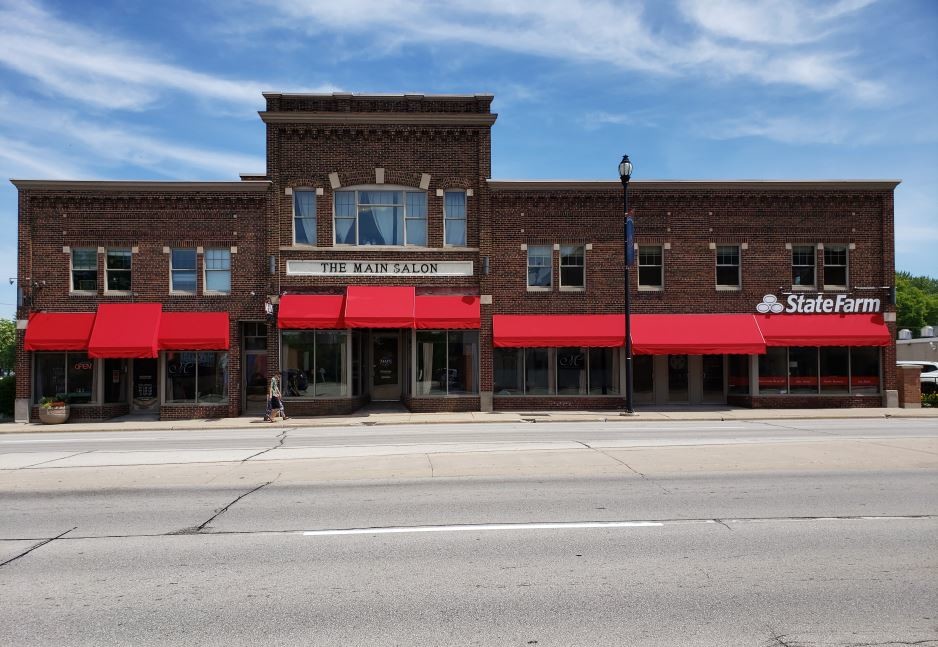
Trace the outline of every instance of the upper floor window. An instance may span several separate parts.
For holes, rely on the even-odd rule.
[[[716,283],[717,287],[727,287],[736,288],[740,286],[740,249],[738,245],[718,245],[716,248]]]
[[[529,246],[527,250],[527,283],[528,289],[538,290],[549,289],[552,285],[552,246]]]
[[[106,255],[106,291],[130,292],[132,288],[131,274],[132,258],[132,253],[130,249],[108,249]]]
[[[847,245],[837,244],[835,245],[826,245],[824,251],[824,286],[845,287],[848,285],[848,249]]]
[[[294,211],[294,243],[314,245],[317,243],[316,194],[314,190],[295,190],[293,203]]]
[[[641,288],[658,289],[663,289],[663,254],[661,245],[640,245],[638,251],[638,285]]]
[[[576,288],[581,289],[585,288],[585,259],[584,246],[568,245],[561,245],[560,250],[560,288]]]
[[[335,191],[335,244],[350,245],[427,246],[427,198],[425,192],[405,189],[382,188],[376,189]]]
[[[446,191],[444,205],[444,234],[446,246],[467,246],[467,224],[466,193],[462,191]]]
[[[795,286],[806,286],[811,287],[815,286],[815,247],[812,245],[794,245],[792,248],[792,284]]]
[[[94,248],[73,248],[71,252],[71,290],[78,292],[97,292],[97,250]]]
[[[231,294],[231,253],[229,249],[221,248],[215,249],[206,249],[204,257],[204,268],[205,274],[204,281],[205,291],[223,294]]]
[[[193,248],[173,248],[171,251],[171,292],[185,294],[195,294],[197,289],[196,250]]]

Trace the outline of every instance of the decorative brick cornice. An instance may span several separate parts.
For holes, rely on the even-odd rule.
[[[491,126],[497,120],[497,114],[489,113],[374,113],[304,112],[276,112],[262,111],[258,113],[263,121],[268,124],[371,125],[388,125],[392,124],[409,125],[479,126]]]
[[[845,192],[893,191],[902,180],[781,180],[777,181],[755,180],[632,180],[629,188],[644,191],[685,191],[694,192],[707,191],[726,192],[827,191]],[[489,187],[494,192],[515,191],[538,192],[563,191],[598,192],[622,191],[621,182],[600,180],[488,180]]]
[[[233,192],[238,193],[248,193],[265,192],[271,183],[267,180],[257,181],[220,181],[214,182],[156,181],[141,181],[131,180],[127,181],[95,180],[86,181],[66,180],[33,180],[11,179],[11,183],[21,190],[43,190],[47,191],[130,192],[200,193],[208,192],[221,193]]]

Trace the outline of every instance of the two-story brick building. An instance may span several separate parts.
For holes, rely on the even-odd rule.
[[[235,182],[130,182],[13,180],[20,193],[17,418],[33,417],[40,398],[67,394],[77,418],[105,418],[130,412],[167,418],[231,416],[263,410],[268,376],[280,374],[291,416],[351,412],[371,401],[400,401],[413,411],[618,408],[624,404],[624,303],[623,186],[617,181],[512,181],[491,179],[491,95],[394,96],[266,94],[267,170]],[[708,403],[780,407],[881,406],[895,386],[893,279],[893,181],[633,181],[629,193],[636,223],[636,265],[631,272],[635,401],[640,407]]]

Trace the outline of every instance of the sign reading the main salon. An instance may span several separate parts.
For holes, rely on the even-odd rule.
[[[788,296],[786,304],[780,303],[775,295],[767,294],[756,307],[756,311],[763,314],[775,313],[826,314],[875,313],[881,312],[881,300],[877,298],[854,298],[843,294],[839,294],[832,298],[819,295],[792,294]]]
[[[401,261],[379,260],[287,260],[286,275],[305,276],[473,276],[473,261]]]

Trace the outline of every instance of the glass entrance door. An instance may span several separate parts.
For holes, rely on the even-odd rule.
[[[243,366],[243,413],[257,415],[265,411],[266,405],[266,391],[268,378],[267,331],[266,324],[258,322],[242,322],[242,344],[244,361]]]
[[[159,411],[158,374],[158,359],[141,359],[133,359],[133,412],[152,412],[158,415]]]
[[[704,403],[722,403],[725,401],[724,390],[724,359],[722,355],[702,355],[703,387],[702,398]]]
[[[689,398],[688,383],[688,355],[668,355],[668,401],[687,403]]]
[[[400,358],[400,334],[396,332],[374,332],[372,336],[372,381],[371,385],[372,401],[397,401],[401,399],[402,393]]]

